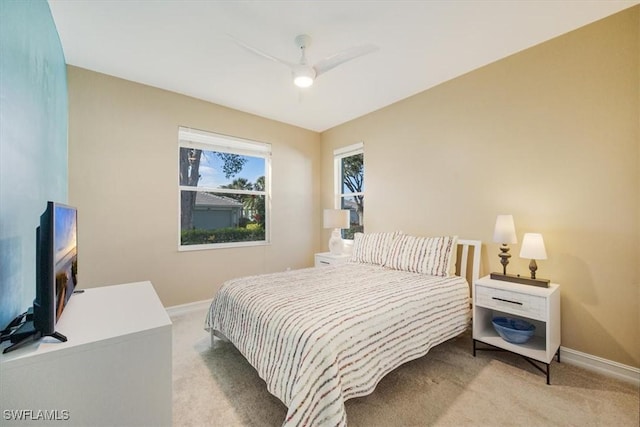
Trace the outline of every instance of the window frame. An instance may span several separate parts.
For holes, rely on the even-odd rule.
[[[230,248],[261,246],[270,245],[271,241],[271,228],[270,224],[271,212],[271,144],[217,133],[179,126],[178,130],[177,159],[180,163],[180,148],[190,148],[260,158],[265,160],[264,183],[264,190],[250,190],[180,185],[180,170],[178,170],[178,213],[177,217],[178,223],[178,252]],[[265,240],[183,245],[182,240],[182,225],[181,221],[182,209],[182,191],[187,191],[222,194],[244,194],[265,196]]]
[[[343,186],[342,171],[342,160],[345,158],[357,155],[362,153],[363,159],[363,166],[364,164],[364,142],[358,142],[347,146],[338,148],[333,151],[334,161],[334,209],[342,209],[342,200],[346,197],[360,196],[365,197],[365,191],[354,193],[342,193]],[[363,231],[364,229],[364,213],[363,215]],[[351,241],[354,239],[342,239]],[[341,232],[344,236],[344,231]],[[364,174],[363,176],[363,183],[364,181]]]

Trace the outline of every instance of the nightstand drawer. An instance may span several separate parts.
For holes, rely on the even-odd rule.
[[[317,267],[342,264],[346,263],[350,257],[350,255],[346,254],[335,255],[330,253],[316,253],[314,257],[314,266]]]
[[[477,285],[475,288],[476,293],[475,298],[475,303],[479,306],[495,309],[508,313],[517,314],[541,320],[546,320],[546,300],[544,297],[488,287]]]

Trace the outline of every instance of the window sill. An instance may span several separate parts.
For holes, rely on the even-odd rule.
[[[270,245],[270,242],[266,241],[257,241],[253,242],[234,242],[213,244],[187,245],[178,245],[178,252],[186,252],[203,250],[207,250],[224,249],[245,247],[266,246]]]

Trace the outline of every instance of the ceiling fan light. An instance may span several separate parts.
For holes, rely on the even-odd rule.
[[[298,67],[293,71],[294,83],[297,86],[303,88],[309,87],[313,84],[315,76],[315,72],[312,67],[305,66],[307,67]]]
[[[298,76],[294,78],[294,84],[299,87],[304,88],[309,87],[313,84],[313,80],[311,77],[305,76]]]

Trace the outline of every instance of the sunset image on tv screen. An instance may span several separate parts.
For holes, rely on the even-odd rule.
[[[54,242],[55,275],[56,287],[56,319],[58,319],[63,310],[77,283],[77,220],[76,209],[58,205],[55,207]]]

